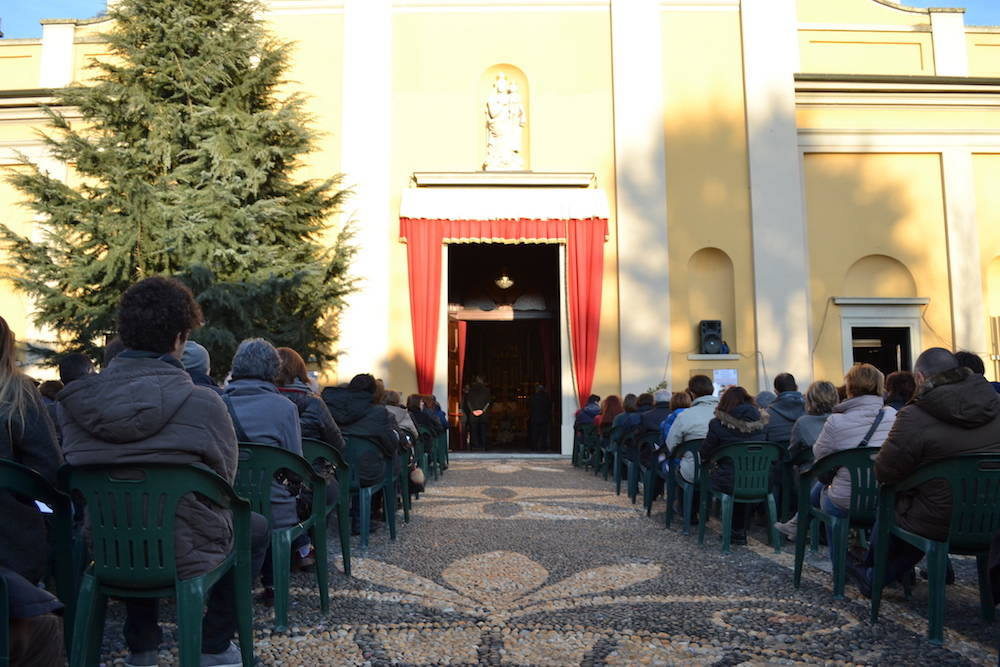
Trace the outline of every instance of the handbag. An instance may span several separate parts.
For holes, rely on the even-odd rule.
[[[857,448],[867,447],[870,440],[884,416],[885,412],[883,407],[877,414],[870,428],[864,437],[856,447]],[[829,486],[833,481],[840,467],[835,467],[817,475],[817,480],[825,486]]]

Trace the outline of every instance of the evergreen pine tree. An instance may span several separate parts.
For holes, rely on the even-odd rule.
[[[53,155],[75,168],[80,184],[72,187],[35,168],[10,178],[43,221],[41,237],[36,243],[1,225],[15,287],[35,298],[38,326],[47,325],[59,333],[63,349],[96,354],[114,328],[115,305],[122,292],[137,279],[156,274],[178,275],[192,287],[205,313],[206,325],[194,336],[209,348],[216,368],[225,369],[240,339],[258,335],[325,360],[336,337],[335,316],[354,286],[347,269],[354,250],[346,224],[329,248],[320,239],[347,193],[339,187],[339,176],[316,181],[293,179],[301,156],[312,150],[314,138],[300,94],[281,95],[290,47],[270,37],[254,14],[262,8],[255,0],[121,0],[109,10],[115,26],[107,37],[112,59],[92,65],[99,71],[95,82],[57,90],[55,106],[79,109],[83,122],[71,124],[57,109],[48,111],[54,131],[44,138]]]

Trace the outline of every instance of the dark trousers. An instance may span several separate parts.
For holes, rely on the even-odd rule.
[[[532,450],[539,451],[544,451],[549,449],[549,437],[550,425],[548,421],[543,422],[537,421],[529,421],[529,444]]]
[[[469,415],[470,449],[487,449],[486,433],[487,419],[485,416],[479,416]]]
[[[203,619],[202,653],[220,653],[226,650],[237,629],[236,598],[233,571],[229,570],[211,589],[207,601],[207,610]],[[134,653],[157,650],[162,640],[162,632],[158,624],[158,599],[131,598],[126,600],[126,620],[122,631],[130,651]],[[251,576],[255,577],[260,570],[270,539],[270,531],[266,520],[261,514],[251,513]]]
[[[901,580],[903,576],[915,567],[925,555],[922,550],[890,534],[887,550],[886,574],[884,583],[888,585]],[[878,538],[878,521],[872,529],[872,537],[864,563],[868,568],[874,568],[874,556]],[[871,569],[871,576],[875,572]]]

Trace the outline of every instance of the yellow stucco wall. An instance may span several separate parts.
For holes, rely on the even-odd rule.
[[[26,168],[19,166],[0,167],[0,222],[10,227],[17,233],[30,236],[32,229],[32,215],[30,211],[19,204],[21,194],[6,181],[11,175]],[[0,280],[0,314],[5,318],[19,340],[25,339],[30,334],[30,328],[28,323],[29,303],[24,295],[14,292],[6,280]],[[0,277],[5,276],[8,269],[0,266]]]
[[[414,171],[476,171],[481,167],[485,143],[483,73],[496,64],[510,64],[522,71],[528,81],[530,102],[527,132],[532,154],[530,168],[535,171],[594,171],[599,186],[614,197],[614,169],[609,16],[606,11],[537,12],[485,10],[481,12],[401,12],[393,15],[393,89],[391,195],[390,211],[398,213],[400,196]],[[415,391],[405,245],[398,242],[398,218],[390,231],[392,293],[390,307],[390,382],[402,391]],[[617,276],[615,219],[612,214],[605,258],[601,327],[594,392],[602,395],[619,392]]]
[[[672,387],[684,388],[692,371],[704,371],[716,368],[737,368],[742,385],[756,387],[752,257],[750,229],[748,160],[742,74],[741,31],[739,13],[670,11],[663,14],[665,128],[670,274]],[[746,355],[741,361],[688,361],[687,354],[698,352],[697,323],[704,319],[722,319],[724,336],[734,352]],[[726,256],[732,264],[731,294],[722,294],[722,285],[693,285],[691,268],[697,277],[699,260],[707,259],[724,274]],[[691,266],[693,256],[706,247],[725,254],[705,253]]]
[[[871,30],[823,30],[803,29],[799,31],[800,49],[800,71],[806,73],[884,74],[893,75],[933,75],[935,71],[932,39],[930,33],[918,32],[894,32]]]
[[[1000,317],[1000,188],[996,187],[1000,179],[1000,154],[978,154],[973,157],[975,176],[977,217],[979,229],[980,251],[986,313],[987,317]],[[991,343],[992,339],[990,328],[987,320],[986,330],[987,351],[991,354],[1000,354],[1000,350],[994,350]],[[998,381],[993,365],[987,359],[987,377]]]
[[[900,262],[912,277],[917,296],[931,298],[924,315],[921,333],[924,348],[934,345],[952,347],[952,329],[940,154],[807,154],[803,162],[808,223],[810,276],[815,354],[814,377],[839,382],[843,374],[839,307],[830,302],[831,297],[907,297],[905,280],[868,281],[868,293],[846,293],[849,269],[859,260],[869,255],[882,255]],[[867,281],[851,280],[851,291],[863,291]]]
[[[797,123],[799,128],[832,128],[844,130],[938,130],[950,132],[958,128],[967,128],[979,130],[1000,130],[1000,113],[992,106],[942,106],[933,108],[919,104],[921,100],[915,100],[912,106],[883,105],[878,107],[874,104],[845,106],[827,105],[800,105],[797,109]]]
[[[969,31],[967,35],[967,47],[969,54],[969,76],[988,77],[1000,77],[1000,31],[982,32]]]
[[[13,90],[34,88],[38,86],[39,73],[41,54],[41,40],[0,40],[0,88]]]

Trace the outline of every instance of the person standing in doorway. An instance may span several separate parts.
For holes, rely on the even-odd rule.
[[[488,387],[480,376],[476,376],[474,383],[470,387],[466,397],[466,410],[468,417],[471,449],[487,449],[486,435],[487,427],[487,411],[490,405],[490,392]]]
[[[533,451],[544,451],[549,449],[549,437],[551,414],[551,401],[543,385],[539,384],[529,403],[529,421],[528,425],[529,439],[529,445]]]

